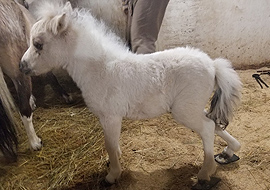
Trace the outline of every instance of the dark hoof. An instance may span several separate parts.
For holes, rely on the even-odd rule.
[[[109,169],[110,165],[110,161],[109,160],[106,164],[106,165]]]
[[[209,190],[213,187],[217,185],[221,180],[220,178],[212,177],[211,177],[210,181],[204,180],[199,180],[198,183],[197,182],[194,186],[193,185],[191,189],[194,190]]]
[[[104,179],[100,182],[100,186],[103,187],[107,188],[110,187],[116,183],[111,183],[106,180],[106,178]]]
[[[67,94],[66,95],[62,95],[63,98],[67,104],[72,104],[74,101],[72,96]]]
[[[216,162],[223,165],[226,164],[227,164],[238,161],[240,158],[236,155],[234,153],[232,157],[230,157],[225,153],[224,152],[219,154],[218,154],[214,156]]]

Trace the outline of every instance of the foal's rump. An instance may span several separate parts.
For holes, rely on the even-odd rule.
[[[211,119],[216,123],[225,127],[227,126],[233,115],[233,109],[237,106],[240,101],[242,84],[237,73],[232,67],[231,63],[227,60],[221,58],[213,60],[206,54],[199,50],[186,47],[188,48],[178,48],[154,54],[159,62],[161,58],[164,63],[164,67],[168,67],[166,70],[165,85],[164,83],[165,88],[169,95],[168,99],[171,99],[171,106],[173,115],[181,115],[185,115],[189,118],[202,113],[213,92],[215,92],[211,100],[211,106],[207,115]],[[166,59],[171,61],[166,63]]]
[[[214,63],[216,74],[215,81],[216,79],[216,89],[215,93],[212,98],[211,102],[211,106],[209,111],[210,112],[206,115],[216,123],[216,124],[220,125],[224,128],[226,128],[233,116],[233,112],[234,108],[236,108],[240,101],[242,84],[237,73],[232,67],[231,63],[227,60],[223,59],[215,59]]]

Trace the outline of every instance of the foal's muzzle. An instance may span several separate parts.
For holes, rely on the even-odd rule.
[[[31,69],[28,67],[28,63],[25,61],[21,61],[19,64],[19,68],[21,72],[27,75],[31,73]]]

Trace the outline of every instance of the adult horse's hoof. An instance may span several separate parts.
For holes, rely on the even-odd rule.
[[[198,180],[198,184],[197,182],[194,186],[193,185],[191,189],[194,190],[209,190],[213,187],[217,185],[221,180],[220,178],[212,177],[211,176],[210,181],[204,180]]]
[[[37,151],[41,150],[42,146],[43,148],[43,143],[41,139],[39,137],[36,142],[32,143],[31,142],[31,146],[32,150]]]
[[[214,156],[216,162],[223,165],[226,164],[227,164],[238,161],[240,158],[236,155],[234,153],[232,157],[228,157],[230,156],[223,152]]]

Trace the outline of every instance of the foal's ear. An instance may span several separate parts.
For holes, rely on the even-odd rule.
[[[56,34],[61,34],[63,32],[68,28],[69,20],[69,15],[73,14],[72,13],[72,7],[69,1],[64,5],[64,6],[62,10],[63,14],[55,17],[54,20],[53,27],[52,25],[52,30],[53,34],[58,35]]]
[[[62,13],[64,14],[57,16],[54,18],[54,22],[52,28],[53,35],[54,34],[56,35],[59,34],[63,32],[67,29],[68,25],[68,18],[66,13]]]
[[[72,11],[73,10],[70,2],[68,0],[64,6],[63,11],[64,12],[68,14],[70,14]]]

